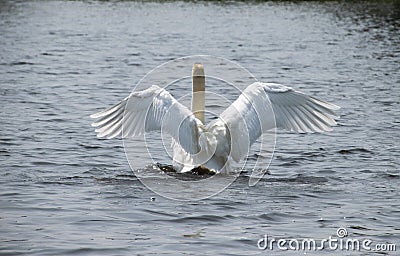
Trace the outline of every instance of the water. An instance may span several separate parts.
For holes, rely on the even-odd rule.
[[[338,227],[346,227],[350,238],[371,239],[374,243],[400,243],[400,200],[399,98],[400,10],[398,2],[372,3],[289,3],[285,2],[247,3],[140,2],[54,1],[1,1],[0,6],[0,100],[1,104],[0,155],[1,162],[0,195],[0,255],[182,255],[265,255],[272,252],[258,250],[256,242],[266,234],[275,238],[304,238],[325,239],[336,234]],[[126,160],[121,140],[98,140],[91,127],[89,115],[115,103],[127,95],[144,74],[168,60],[192,54],[208,54],[234,60],[248,69],[261,81],[282,83],[342,106],[340,124],[331,133],[307,135],[279,132],[275,154],[267,176],[254,187],[248,187],[248,175],[243,175],[227,189],[211,199],[194,202],[179,202],[160,197],[141,184],[132,173]],[[375,255],[374,252],[342,252],[327,250],[308,254]],[[285,252],[274,249],[274,255],[299,255],[299,252]]]

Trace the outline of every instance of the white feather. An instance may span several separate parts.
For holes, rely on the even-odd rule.
[[[197,121],[191,111],[177,101],[165,90],[155,85],[145,90],[138,92],[134,92],[128,97],[112,107],[104,111],[90,116],[93,118],[101,118],[92,124],[96,128],[97,136],[102,137],[113,138],[119,136],[123,138],[138,136],[150,131],[160,131],[162,126],[164,131],[171,135],[174,140],[178,141],[184,151],[190,153],[195,153],[199,150],[197,142],[198,138]]]

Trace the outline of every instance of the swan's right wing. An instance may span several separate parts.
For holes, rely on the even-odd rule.
[[[122,135],[122,139],[142,135],[146,132],[153,131],[160,131],[165,132],[172,136],[173,140],[179,143],[185,152],[194,154],[198,151],[198,124],[199,120],[196,119],[191,111],[181,104],[167,91],[155,85],[145,90],[131,93],[131,95],[112,107],[101,112],[91,115],[92,118],[97,118],[96,122],[91,125],[96,127],[97,136],[102,137],[113,138]]]
[[[304,94],[284,85],[277,84],[256,82],[248,86],[234,103],[223,112],[220,117],[223,121],[228,129],[231,137],[231,156],[237,162],[246,155],[250,146],[260,137],[262,133],[274,128],[280,128],[301,133],[308,132],[316,132],[331,131],[331,126],[336,125],[335,119],[337,116],[335,112],[340,107]]]

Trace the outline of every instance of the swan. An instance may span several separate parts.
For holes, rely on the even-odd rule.
[[[147,132],[154,131],[160,131],[168,134],[172,137],[173,159],[174,169],[179,172],[187,172],[198,166],[204,167],[214,172],[230,172],[234,162],[238,163],[246,156],[251,145],[264,133],[273,129],[283,129],[299,133],[307,133],[331,131],[336,122],[338,115],[334,112],[341,107],[307,95],[287,86],[275,83],[255,82],[248,86],[234,102],[216,119],[206,125],[204,120],[205,102],[205,80],[204,69],[201,64],[194,64],[192,72],[192,111],[175,99],[168,91],[156,85],[144,90],[133,92],[127,97],[115,105],[101,112],[91,115],[91,118],[98,119],[92,124],[98,137],[105,137],[109,139],[119,136],[126,138],[143,135]]]

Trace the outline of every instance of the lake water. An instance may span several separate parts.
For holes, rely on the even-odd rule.
[[[348,238],[373,241],[371,246],[382,243],[400,244],[400,134],[399,130],[400,118],[400,7],[397,1],[375,3],[295,2],[186,2],[74,1],[0,1],[0,162],[0,255],[272,255],[376,255],[367,251],[304,251],[260,250],[256,243],[266,235],[276,239],[329,239],[341,227],[347,230]],[[154,193],[137,180],[126,161],[122,140],[101,140],[96,138],[89,115],[115,103],[127,96],[137,83],[147,72],[169,60],[193,54],[211,55],[230,59],[248,69],[260,81],[281,83],[341,106],[339,124],[331,133],[301,135],[282,131],[278,133],[275,153],[267,175],[254,187],[248,187],[248,175],[243,174],[229,187],[214,197],[199,201],[183,202],[167,199]],[[382,255],[396,255],[396,252],[381,252]]]

